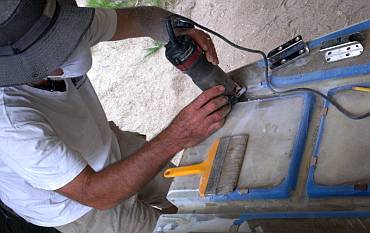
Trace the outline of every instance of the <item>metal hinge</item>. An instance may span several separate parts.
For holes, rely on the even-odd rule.
[[[268,53],[268,58],[270,65],[270,69],[273,69],[280,68],[288,64],[293,62],[293,61],[306,55],[310,52],[306,44],[302,39],[301,35],[294,37],[293,39],[274,49]]]
[[[364,49],[364,48],[360,42],[364,39],[364,36],[360,33],[355,33],[351,35],[338,38],[325,42],[321,48],[320,49],[321,52],[324,52],[325,61],[328,63],[334,62],[350,58],[359,56],[363,53]]]
[[[363,53],[364,49],[360,42],[349,42],[344,44],[335,46],[322,51],[326,52],[325,53],[325,60],[329,63],[342,60],[349,58],[355,57],[360,55]]]

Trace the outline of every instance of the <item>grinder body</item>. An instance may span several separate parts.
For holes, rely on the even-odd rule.
[[[218,65],[214,65],[207,61],[203,50],[194,42],[190,36],[186,35],[181,35],[170,41],[166,46],[166,51],[165,53],[168,60],[179,69],[191,77],[192,81],[202,90],[204,91],[212,87],[219,85],[223,85],[225,89],[224,95],[229,96],[231,103],[236,103],[238,98],[245,92],[245,88],[241,87],[230,78]]]

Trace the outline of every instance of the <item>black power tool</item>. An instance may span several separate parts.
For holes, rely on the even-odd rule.
[[[165,54],[168,60],[180,70],[190,76],[193,81],[200,89],[204,91],[212,87],[219,85],[223,85],[225,88],[225,95],[229,97],[232,104],[236,103],[239,97],[245,93],[246,89],[235,82],[218,66],[208,62],[203,51],[190,36],[184,35],[176,36],[174,32],[174,28],[192,28],[195,26],[185,21],[173,14],[166,20],[166,26],[169,37],[169,42],[165,45],[166,49]]]

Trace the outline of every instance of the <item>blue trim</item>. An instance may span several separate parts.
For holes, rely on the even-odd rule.
[[[309,42],[308,43],[308,47],[311,49],[319,47],[323,42],[338,38],[343,36],[350,35],[354,33],[366,30],[370,28],[370,20],[366,20],[364,21],[359,23],[348,27],[349,28],[342,29],[328,34],[320,37]]]
[[[309,218],[307,219],[330,218],[366,218],[370,217],[370,211],[304,211],[296,212],[291,212],[261,213],[242,213],[238,219],[234,221],[234,225],[241,225],[243,222],[252,220],[261,219],[304,219]]]
[[[323,70],[312,72],[294,75],[286,76],[272,76],[271,79],[272,84],[277,87],[282,87],[290,85],[295,85],[307,83],[311,82],[320,81],[331,79],[336,79],[355,76],[364,75],[370,73],[370,62],[367,63],[358,65],[356,65],[343,67],[332,69],[327,70]]]
[[[338,185],[328,186],[316,184],[314,178],[315,171],[316,165],[311,165],[309,169],[308,177],[307,182],[306,189],[308,196],[314,198],[318,197],[339,196],[370,196],[370,190],[365,191],[361,191],[355,190],[353,185]],[[314,151],[312,155],[313,159],[318,158],[320,151],[320,147],[325,127],[326,116],[322,116],[320,120],[320,125],[317,139],[314,147]],[[332,89],[328,91],[328,96],[332,96],[336,94],[341,91],[347,90],[351,90],[355,86],[366,86],[370,87],[370,83],[362,83],[360,84],[354,84],[337,87]],[[329,108],[330,104],[327,100],[324,105],[325,108]]]
[[[323,117],[320,120],[320,125],[319,127],[317,139],[315,145],[314,144],[313,156],[317,156],[317,155],[319,152],[320,147],[320,143],[317,142],[320,142],[323,134],[325,121]],[[326,103],[325,101],[324,107],[326,108]]]
[[[295,139],[293,146],[291,160],[289,166],[288,174],[286,178],[278,186],[269,188],[259,188],[251,189],[246,193],[241,193],[239,189],[235,191],[226,195],[216,195],[207,197],[207,201],[234,201],[238,200],[259,199],[268,199],[289,198],[291,191],[295,189],[297,178],[298,173],[302,156],[305,146],[312,111],[315,102],[315,98],[312,94],[304,93],[302,94],[296,94],[283,97],[272,98],[268,100],[274,99],[289,98],[296,96],[302,96],[304,101],[304,106],[302,112],[301,120]]]
[[[266,67],[265,64],[264,60],[260,60],[256,61],[257,66],[261,68],[265,68]]]

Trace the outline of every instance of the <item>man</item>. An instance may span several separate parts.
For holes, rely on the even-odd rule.
[[[113,123],[109,124],[96,95],[86,75],[91,66],[91,56],[90,47],[102,41],[148,36],[157,40],[166,41],[165,19],[173,13],[154,7],[143,7],[113,10],[81,8],[62,4],[54,0],[5,0],[0,2],[0,160],[0,197],[2,202],[27,221],[39,226],[54,227],[63,232],[151,232],[160,213],[176,209],[165,198],[170,182],[163,179],[160,172],[177,152],[197,144],[221,127],[230,109],[227,98],[222,96],[223,86],[218,86],[204,92],[178,114],[169,126],[148,143],[140,134],[120,131]],[[176,30],[191,36],[206,52],[209,62],[218,63],[214,46],[207,34],[196,29]]]

